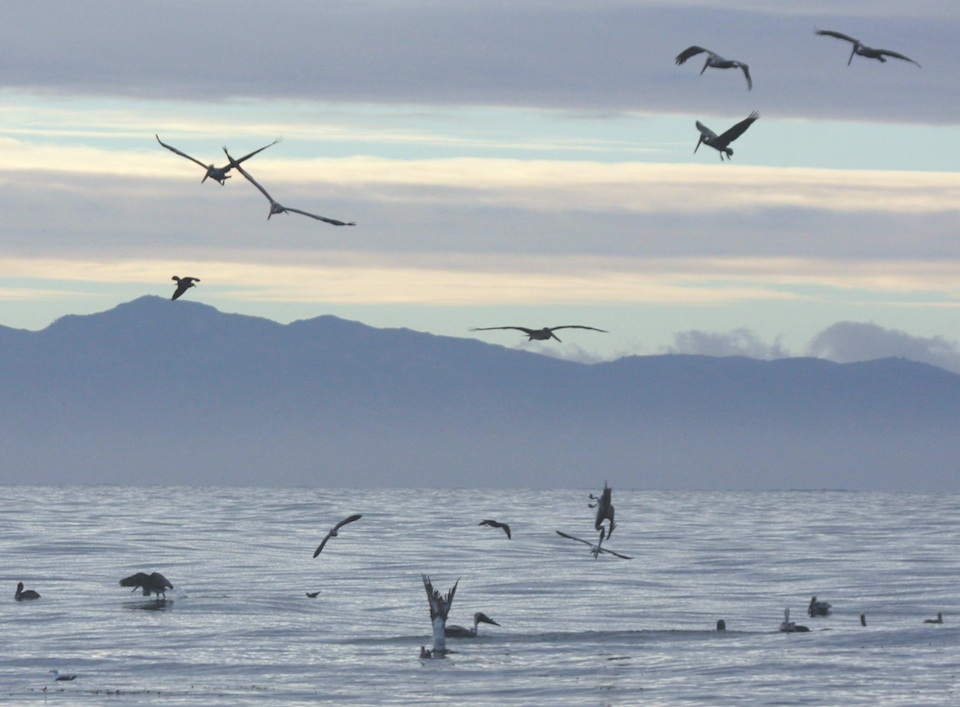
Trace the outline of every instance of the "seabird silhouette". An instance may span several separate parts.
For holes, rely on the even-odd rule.
[[[223,186],[225,184],[225,180],[230,178],[228,172],[237,165],[280,141],[279,139],[236,160],[231,159],[231,164],[224,167],[218,168],[212,164],[208,165],[204,165],[201,161],[161,141],[155,133],[156,139],[162,146],[171,151],[194,162],[207,171],[201,182],[202,184],[207,178],[211,178],[218,182]]]
[[[430,579],[426,574],[422,574],[422,579],[427,595],[430,608],[430,615],[433,631],[433,648],[430,652],[430,657],[438,657],[446,653],[445,640],[445,625],[459,581],[457,580],[446,596],[442,596],[439,591],[434,589]],[[421,657],[424,657],[424,649],[421,649]]]
[[[554,531],[560,536],[586,544],[591,547],[591,552],[596,560],[600,552],[610,554],[623,559],[633,559],[633,558],[607,549],[602,547],[602,543],[605,536],[605,528],[602,528],[600,532],[600,538],[598,543],[594,544],[586,540],[581,539],[558,530]]]
[[[705,144],[719,151],[721,161],[723,161],[725,153],[728,159],[732,157],[734,151],[728,145],[735,140],[747,130],[753,122],[759,118],[759,113],[755,111],[747,118],[733,126],[719,136],[701,122],[696,120],[696,126],[701,134],[694,151],[696,153],[700,144]]]
[[[325,545],[330,538],[338,536],[338,532],[341,527],[362,518],[362,514],[355,514],[341,521],[328,531],[327,535],[323,539],[315,551],[313,557],[316,558],[322,551]]]
[[[795,624],[794,622],[791,622],[789,617],[790,613],[789,607],[784,610],[784,619],[779,628],[780,632],[809,632],[809,628],[805,626]]]
[[[120,580],[119,585],[125,587],[133,587],[133,591],[141,587],[143,596],[148,596],[152,593],[157,595],[157,600],[160,601],[162,595],[165,599],[165,590],[175,588],[161,573],[155,572],[148,574],[141,572]]]
[[[839,32],[819,29],[814,32],[819,36],[828,36],[844,40],[852,43],[853,47],[848,62],[848,67],[851,63],[854,55],[859,55],[870,59],[874,59],[885,63],[887,56],[907,61],[920,67],[919,63],[900,53],[888,50],[873,48],[862,44],[859,40]]]
[[[171,299],[172,300],[176,300],[190,288],[196,286],[194,282],[200,282],[200,278],[188,277],[181,278],[173,275],[172,280],[178,282],[177,287]]]
[[[77,674],[60,674],[58,670],[52,669],[48,672],[51,674],[54,681],[71,681],[77,678]]]
[[[471,331],[506,330],[508,329],[521,331],[528,335],[528,340],[545,340],[554,339],[561,343],[563,341],[552,332],[560,329],[573,328],[591,330],[606,333],[610,333],[605,330],[583,325],[562,325],[564,326],[546,327],[539,329],[534,329],[517,326],[508,326],[477,328],[472,328]]]
[[[469,628],[458,625],[452,625],[444,628],[445,637],[464,638],[472,638],[477,636],[478,624],[482,622],[498,626],[501,625],[482,612],[475,612],[473,619],[473,627]]]
[[[702,75],[707,68],[717,68],[721,69],[736,68],[741,69],[746,79],[748,90],[752,89],[752,82],[749,71],[749,66],[742,62],[734,60],[728,60],[709,50],[699,46],[694,45],[681,52],[675,59],[677,65],[682,65],[690,58],[704,52],[708,55],[705,63],[700,73]]]
[[[508,539],[512,539],[510,528],[508,524],[500,522],[495,520],[490,519],[486,519],[477,524],[480,526],[488,526],[496,528],[500,528],[504,530]]]
[[[609,519],[609,528],[606,535],[607,538],[611,537],[615,526],[615,511],[612,501],[612,489],[605,480],[604,489],[599,497],[590,493],[589,498],[595,502],[587,504],[589,508],[596,508],[595,525],[595,530],[601,530],[603,521]]]
[[[15,600],[19,601],[26,600],[32,600],[39,599],[40,597],[39,593],[33,590],[24,590],[24,585],[22,582],[18,582],[17,588],[15,594]]]
[[[810,617],[825,616],[829,615],[832,606],[830,603],[823,601],[818,601],[815,594],[812,598],[808,607],[808,614]]]
[[[942,624],[943,622],[942,616],[942,612],[938,612],[936,619],[927,619],[922,623],[929,624]]]

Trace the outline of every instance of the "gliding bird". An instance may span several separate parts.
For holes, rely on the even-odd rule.
[[[720,135],[719,136],[699,121],[696,121],[696,126],[701,134],[694,152],[696,152],[700,144],[705,144],[717,150],[720,154],[721,161],[723,161],[723,155],[726,154],[728,159],[732,157],[733,151],[728,145],[735,140],[746,131],[755,120],[759,118],[759,112],[753,111],[749,117],[738,123]]]
[[[346,524],[351,523],[363,517],[361,514],[355,514],[339,522],[329,531],[315,551],[313,557],[315,558],[320,554],[328,540],[333,537],[337,537],[339,529]]]
[[[752,90],[752,81],[749,73],[749,69],[748,65],[742,62],[734,60],[728,60],[709,50],[699,46],[694,45],[681,52],[675,59],[677,65],[682,65],[690,58],[704,52],[708,55],[705,63],[700,72],[701,76],[708,67],[721,69],[736,68],[740,68],[745,76],[747,82],[748,90]]]
[[[622,559],[633,559],[632,557],[620,554],[602,547],[602,542],[605,536],[605,528],[601,529],[599,542],[595,545],[590,542],[570,535],[558,530],[555,532],[562,537],[570,539],[589,545],[591,549],[591,552],[596,560],[600,552],[611,554]]]
[[[889,50],[873,48],[862,44],[859,40],[838,32],[825,30],[816,30],[815,34],[819,36],[829,36],[847,41],[853,44],[852,50],[848,62],[849,67],[855,54],[860,55],[866,58],[875,59],[881,62],[886,62],[885,57],[889,56],[910,62],[920,67],[919,63],[902,54]]]
[[[157,135],[154,135],[161,145],[167,149],[177,154],[194,162],[206,170],[206,174],[201,181],[202,184],[207,178],[211,178],[223,185],[225,184],[225,180],[230,178],[228,172],[238,164],[277,143],[279,139],[242,157],[234,162],[231,158],[231,164],[221,168],[217,168],[213,164],[205,165],[197,159],[161,141]]]
[[[488,526],[503,529],[509,539],[511,539],[511,531],[509,525],[505,523],[494,520],[489,519],[485,519],[477,525],[482,526]]]
[[[516,326],[510,326],[479,328],[474,328],[470,330],[472,331],[502,330],[507,329],[519,330],[528,335],[528,340],[545,340],[554,339],[561,343],[561,340],[553,332],[560,329],[571,328],[584,329],[596,331],[604,333],[609,333],[605,330],[599,329],[592,327],[580,325],[565,325],[553,327],[545,327],[542,329],[533,329]]]
[[[133,591],[141,587],[143,596],[148,596],[152,593],[157,594],[157,601],[160,601],[162,594],[165,600],[165,590],[174,588],[172,584],[160,573],[154,572],[149,575],[145,573],[141,572],[120,580],[119,585],[125,587],[133,587]]]
[[[177,276],[173,276],[172,279],[178,283],[176,290],[171,299],[172,300],[176,300],[190,288],[196,286],[194,282],[200,282],[200,278],[188,277],[181,278]]]

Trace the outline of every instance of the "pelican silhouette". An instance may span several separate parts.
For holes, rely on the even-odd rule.
[[[936,619],[927,619],[922,623],[929,624],[942,624],[943,622],[942,616],[942,612],[938,612]]]
[[[165,599],[165,590],[175,588],[161,573],[155,572],[148,574],[141,572],[120,580],[119,585],[125,587],[133,587],[133,591],[141,587],[143,596],[148,596],[152,593],[157,595],[157,600],[160,601],[162,594]]]
[[[489,519],[485,519],[477,525],[482,526],[490,526],[496,528],[500,528],[504,530],[508,539],[512,539],[510,528],[508,524],[504,523],[494,520]]]
[[[920,67],[919,63],[900,53],[889,50],[873,48],[862,44],[859,40],[839,32],[819,29],[814,32],[819,36],[830,36],[853,43],[852,51],[848,60],[848,67],[851,63],[854,55],[860,55],[866,58],[874,59],[885,63],[888,56],[910,62]]]
[[[430,608],[430,614],[433,630],[433,649],[428,652],[429,656],[424,655],[425,648],[421,647],[421,657],[440,657],[446,653],[445,642],[445,625],[459,581],[457,580],[446,596],[442,596],[439,591],[434,589],[430,579],[426,574],[422,574],[422,579],[427,595]]]
[[[818,601],[815,594],[812,598],[808,607],[808,615],[811,617],[822,616],[826,616],[830,613],[832,606],[829,602],[822,601]]]
[[[172,280],[178,282],[176,290],[170,300],[176,300],[190,288],[196,286],[194,282],[200,282],[200,278],[188,277],[181,278],[173,275]]]
[[[230,167],[235,168],[269,200],[270,204],[270,208],[267,219],[269,220],[274,214],[287,213],[289,212],[301,214],[337,226],[354,226],[355,222],[345,222],[311,213],[290,207],[286,207],[275,201],[269,193],[245,170],[240,165],[238,160],[234,160],[225,147],[223,149],[225,153],[230,160]]]
[[[728,60],[709,50],[699,46],[694,45],[689,47],[678,55],[675,60],[677,65],[681,65],[694,56],[704,52],[708,55],[706,61],[699,75],[702,75],[707,68],[715,68],[722,69],[737,68],[741,69],[746,79],[748,90],[752,90],[752,82],[749,71],[749,66],[742,62],[734,60]]]
[[[589,498],[595,502],[591,504],[589,502],[587,507],[596,508],[595,525],[595,530],[601,530],[603,521],[608,519],[610,523],[606,536],[608,538],[612,536],[612,532],[615,527],[615,520],[614,522],[615,510],[612,501],[612,488],[605,482],[604,489],[599,497],[589,493]]]
[[[500,624],[482,612],[475,612],[473,619],[473,624],[472,629],[457,625],[446,626],[444,630],[446,637],[463,638],[472,638],[477,636],[478,625],[480,622],[500,626]]]
[[[338,536],[338,532],[341,527],[362,518],[362,514],[355,514],[341,521],[328,531],[327,535],[323,539],[315,551],[313,557],[315,558],[319,555],[330,538]]]
[[[562,537],[570,539],[589,545],[591,549],[591,553],[596,559],[600,553],[608,553],[623,559],[633,559],[632,557],[620,554],[602,547],[602,543],[604,539],[606,528],[601,528],[599,541],[596,545],[590,542],[565,533],[558,530],[554,531]]]
[[[48,671],[52,676],[53,681],[71,681],[77,678],[77,674],[60,674],[58,670],[52,669]]]
[[[40,599],[39,593],[33,590],[24,590],[24,585],[22,582],[18,582],[17,588],[15,594],[15,600],[19,601]]]
[[[516,326],[486,327],[488,328],[474,328],[470,331],[504,330],[509,329],[521,331],[528,335],[528,340],[545,340],[554,339],[561,343],[563,341],[553,333],[555,330],[570,328],[583,329],[596,331],[604,333],[609,333],[605,330],[599,329],[593,327],[580,325],[562,325],[564,326],[546,327],[539,329],[534,329]]]
[[[779,632],[809,632],[809,628],[805,626],[794,624],[796,623],[790,621],[790,612],[788,607],[784,611],[784,619],[779,628]]]
[[[724,158],[725,153],[728,159],[732,157],[734,151],[728,146],[747,130],[753,122],[759,118],[759,112],[753,111],[750,116],[727,130],[719,136],[699,121],[696,121],[696,126],[701,134],[694,152],[698,149],[701,142],[719,151],[721,162]]]
[[[235,161],[231,159],[231,164],[220,168],[216,167],[212,164],[206,165],[199,160],[176,148],[161,141],[159,137],[155,134],[157,141],[165,148],[177,154],[194,162],[206,170],[206,173],[201,183],[210,178],[220,183],[222,187],[225,183],[225,180],[230,178],[228,172],[237,165],[280,141],[279,139],[240,158]]]

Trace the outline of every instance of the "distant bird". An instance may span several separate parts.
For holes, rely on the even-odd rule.
[[[605,330],[599,329],[593,327],[580,325],[564,325],[553,327],[545,327],[541,329],[533,329],[516,326],[504,326],[498,327],[476,328],[470,329],[472,331],[504,330],[509,329],[522,331],[528,335],[528,340],[545,340],[554,339],[561,343],[561,340],[553,332],[560,329],[571,328],[591,330],[605,333],[609,333]]]
[[[457,580],[446,596],[442,596],[439,591],[434,589],[430,579],[427,575],[423,574],[422,579],[427,595],[430,608],[430,614],[433,630],[433,648],[430,652],[430,657],[436,657],[445,653],[445,625],[459,581]],[[424,657],[424,649],[422,648],[420,657]]]
[[[196,286],[194,282],[200,282],[200,278],[188,277],[181,278],[173,275],[172,280],[178,282],[177,287],[171,299],[172,300],[176,300],[190,288]]]
[[[500,528],[504,530],[508,539],[512,539],[511,532],[509,525],[505,523],[494,520],[489,519],[485,519],[477,525],[482,526],[488,526],[496,528]]]
[[[759,118],[759,112],[753,111],[750,116],[732,127],[719,136],[699,121],[696,121],[696,126],[701,134],[694,152],[695,153],[701,143],[714,148],[720,153],[721,162],[725,153],[728,159],[732,157],[734,151],[728,146],[747,130],[753,122]]]
[[[580,542],[589,545],[591,549],[591,553],[594,557],[596,559],[600,553],[608,553],[623,559],[633,559],[632,557],[620,554],[602,547],[602,542],[605,536],[605,529],[601,529],[599,542],[596,545],[590,542],[565,533],[559,530],[555,531],[560,536]]]
[[[231,164],[224,167],[218,168],[212,164],[208,165],[204,165],[201,161],[161,141],[157,135],[155,135],[156,139],[162,146],[171,151],[194,162],[207,171],[201,182],[202,184],[207,178],[211,178],[221,184],[221,186],[225,184],[225,180],[230,178],[228,172],[237,165],[280,141],[279,139],[236,160],[231,159]]]
[[[614,515],[615,517],[615,510],[612,501],[612,488],[605,482],[604,489],[599,497],[590,493],[589,498],[595,502],[593,504],[588,503],[588,507],[592,508],[596,507],[595,526],[595,530],[601,530],[603,521],[609,519],[609,528],[606,535],[607,538],[611,537],[615,526]]]
[[[794,624],[796,623],[790,621],[789,613],[789,608],[784,609],[784,619],[779,628],[780,632],[809,632],[809,628],[805,626]]]
[[[33,590],[24,590],[24,584],[19,581],[15,594],[15,600],[19,601],[40,599],[39,593]]]
[[[60,674],[58,670],[52,669],[48,672],[51,674],[54,681],[71,681],[77,678],[77,674]]]
[[[347,524],[362,518],[362,514],[355,514],[341,521],[328,531],[327,535],[323,539],[315,551],[313,557],[316,558],[322,551],[325,545],[330,538],[338,536],[338,532],[340,528]]]
[[[839,32],[826,30],[816,30],[815,34],[819,36],[830,36],[853,43],[852,51],[848,60],[848,67],[851,63],[854,55],[860,55],[866,58],[875,59],[881,62],[886,62],[886,57],[891,57],[896,58],[910,62],[920,67],[920,64],[904,55],[893,51],[873,48],[862,44],[859,40]]]
[[[320,590],[315,592],[306,592],[306,596],[309,598],[315,598],[320,594]]]
[[[832,606],[830,603],[823,601],[818,601],[815,595],[812,598],[808,607],[808,614],[810,617],[825,616],[829,615]]]
[[[677,65],[681,65],[694,56],[704,52],[708,55],[706,61],[700,73],[701,76],[708,67],[721,69],[738,68],[742,70],[747,82],[748,90],[752,90],[752,81],[749,72],[749,66],[742,62],[734,60],[728,60],[709,50],[699,46],[694,45],[681,52],[675,59]]]
[[[175,588],[161,573],[155,572],[148,574],[141,572],[120,580],[119,585],[125,587],[133,587],[133,591],[141,587],[143,596],[148,596],[152,593],[157,595],[157,600],[161,600],[161,594],[165,599],[165,590]]]
[[[268,220],[275,214],[285,213],[289,212],[301,214],[337,226],[354,226],[355,222],[345,222],[338,220],[325,217],[290,207],[285,207],[273,199],[271,195],[245,170],[240,166],[239,161],[235,161],[224,146],[224,152],[230,160],[230,167],[235,168],[269,200],[270,204],[270,209],[268,215]]]
[[[726,630],[726,627],[725,620],[721,619],[719,619],[716,625],[716,629],[718,632],[722,632]]]
[[[472,629],[457,625],[453,625],[445,627],[444,632],[446,637],[463,638],[472,638],[477,636],[478,625],[480,622],[500,626],[500,624],[482,612],[475,612]]]
[[[938,612],[936,619],[927,619],[922,623],[929,624],[942,624],[943,622],[942,616],[942,612]]]

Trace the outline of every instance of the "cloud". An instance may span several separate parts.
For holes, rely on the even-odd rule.
[[[860,323],[847,321],[834,324],[816,335],[809,345],[810,355],[844,363],[891,357],[900,357],[940,367],[960,374],[960,349],[957,342],[940,336],[928,337],[916,337],[900,330],[886,329],[872,323]]]
[[[743,328],[728,332],[709,332],[693,330],[676,333],[673,346],[667,348],[667,353],[715,356],[742,356],[765,360],[789,357],[791,354],[782,347],[779,337],[773,342],[769,344],[763,341],[750,330]]]

